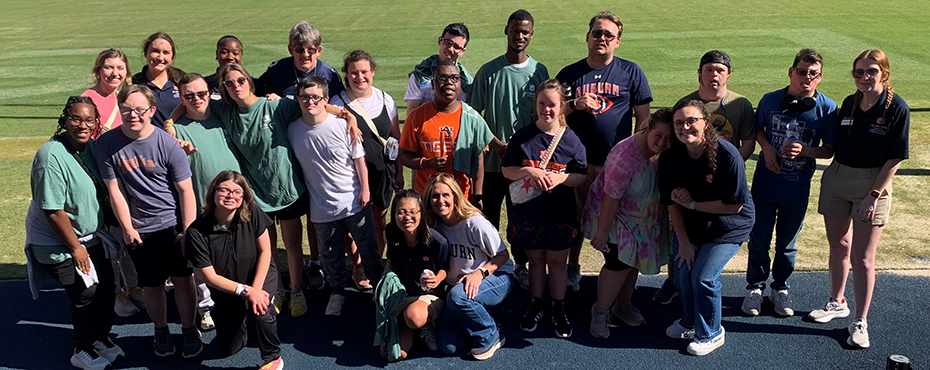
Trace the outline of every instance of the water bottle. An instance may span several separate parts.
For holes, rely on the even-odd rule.
[[[424,269],[420,276],[420,280],[421,282],[423,278],[428,277],[434,275],[434,273],[429,269]],[[423,285],[420,285],[421,289],[424,291],[428,291],[430,290],[427,286]],[[420,283],[418,280],[418,286]]]
[[[793,143],[800,141],[800,127],[796,119],[793,119],[786,124],[785,139],[782,145],[782,153],[786,152],[784,151],[785,147]],[[791,169],[794,167],[795,161],[794,159],[785,158],[782,167],[784,169]]]

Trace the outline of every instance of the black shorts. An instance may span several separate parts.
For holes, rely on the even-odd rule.
[[[512,222],[508,224],[507,231],[507,238],[511,245],[528,250],[562,251],[570,248],[574,241],[579,235],[578,228],[573,225],[565,223],[551,224],[544,224],[528,222],[522,222],[511,217]]]
[[[308,214],[310,205],[309,191],[304,191],[294,203],[282,209],[266,213],[274,222],[291,220],[296,219]]]
[[[182,255],[181,244],[174,242],[178,234],[177,227],[173,226],[161,230],[149,233],[141,233],[142,244],[135,246],[127,246],[131,258],[136,268],[139,284],[143,287],[158,287],[164,285],[167,277],[190,277],[193,272],[192,264]]]
[[[606,270],[617,272],[632,268],[632,266],[626,264],[618,259],[618,244],[612,243],[608,243],[606,251],[602,252],[605,260],[604,268],[608,269]]]

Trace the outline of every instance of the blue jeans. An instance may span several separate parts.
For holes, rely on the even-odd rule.
[[[358,248],[358,251],[362,260],[362,266],[367,277],[376,280],[382,275],[383,268],[378,250],[374,228],[371,207],[366,207],[359,213],[339,220],[323,223],[314,223],[320,253],[327,280],[334,289],[334,292],[341,292],[350,278],[349,273],[346,268],[345,245],[346,234],[350,233]]]
[[[747,289],[764,289],[771,270],[773,281],[770,285],[771,289],[778,290],[789,289],[788,279],[794,270],[795,264],[796,248],[795,243],[802,228],[808,205],[808,199],[788,200],[777,200],[760,193],[753,192],[752,196],[755,208],[755,223],[751,232],[748,246]],[[774,230],[775,236],[775,250],[774,261],[770,261],[769,250]]]
[[[460,353],[465,350],[466,340],[469,336],[475,339],[474,348],[483,347],[491,344],[498,340],[500,334],[496,323],[487,311],[488,307],[494,306],[502,302],[511,290],[513,277],[511,273],[506,273],[498,270],[483,280],[479,287],[477,295],[472,299],[468,298],[464,290],[464,284],[457,284],[450,289],[446,299],[446,303],[440,324],[437,341],[442,351],[446,354],[451,355]],[[509,259],[507,264],[514,264]]]
[[[683,327],[695,329],[695,340],[705,340],[713,338],[721,333],[722,306],[721,285],[718,279],[727,263],[737,252],[740,244],[726,244],[704,243],[698,247],[692,269],[688,269],[687,262],[677,267],[677,261],[673,262],[677,270],[678,286],[680,297],[683,307],[683,317],[680,322]],[[679,248],[679,243],[673,243],[673,253],[677,255]]]

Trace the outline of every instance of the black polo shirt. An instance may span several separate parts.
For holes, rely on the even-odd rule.
[[[212,215],[198,217],[188,228],[186,236],[186,255],[195,268],[204,268],[212,265],[217,274],[236,282],[250,286],[254,280],[258,258],[257,238],[273,224],[270,218],[256,206],[252,205],[250,222],[242,223],[233,223],[229,229],[224,229],[219,226]],[[273,258],[268,273],[269,278],[275,275]]]
[[[883,167],[886,161],[890,159],[907,159],[909,155],[908,143],[909,139],[909,122],[910,114],[909,107],[899,95],[895,94],[890,105],[885,113],[886,90],[873,107],[864,112],[857,106],[853,108],[855,95],[850,95],[844,100],[837,118],[834,147],[835,155],[835,160],[844,165],[856,168],[874,168]],[[849,116],[853,116],[851,122]]]
[[[435,237],[438,233],[430,232],[434,236],[433,240],[428,244],[421,243],[413,247],[408,247],[404,241],[389,243],[386,255],[391,264],[393,270],[405,288],[408,295],[421,295],[427,293],[420,288],[419,283],[420,277],[424,269],[428,269],[436,273],[440,270],[449,270],[448,246],[442,240]]]

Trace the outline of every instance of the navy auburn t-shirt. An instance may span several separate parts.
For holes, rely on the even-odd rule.
[[[574,188],[560,185],[525,203],[513,205],[511,212],[512,218],[521,222],[528,222],[549,224],[577,224],[576,207]],[[534,123],[520,129],[511,138],[501,163],[501,167],[537,167],[554,137],[541,131]],[[587,174],[586,149],[572,129],[567,127],[546,167],[547,171],[559,173],[570,173]]]
[[[885,162],[890,159],[909,159],[909,122],[910,114],[909,107],[899,95],[895,94],[886,114],[884,104],[887,98],[887,89],[873,107],[864,112],[858,107],[854,107],[854,95],[848,96],[843,102],[837,118],[836,134],[834,147],[835,155],[835,160],[844,165],[856,168],[875,168],[884,166]]]
[[[556,77],[561,83],[570,85],[575,97],[591,92],[597,95],[599,106],[591,110],[575,111],[567,116],[568,125],[574,130],[587,150],[588,162],[597,165],[603,165],[609,152],[615,144],[631,135],[633,130],[633,111],[631,107],[650,103],[653,100],[648,82],[644,73],[636,63],[616,57],[610,63],[601,69],[592,69],[584,59],[563,68]]]
[[[261,97],[271,93],[274,93],[281,97],[296,100],[297,96],[296,86],[302,78],[312,76],[317,76],[327,81],[329,96],[331,98],[338,95],[345,89],[343,83],[335,69],[318,58],[315,67],[306,73],[299,71],[294,64],[294,58],[290,56],[271,63],[265,72],[260,76],[256,85],[256,95]]]
[[[699,246],[703,243],[729,243],[740,244],[747,241],[754,222],[754,208],[745,173],[745,165],[736,147],[725,139],[718,139],[717,160],[717,171],[711,174],[706,155],[694,160],[688,154],[684,145],[678,143],[659,156],[659,187],[662,205],[670,206],[676,204],[671,198],[671,194],[674,189],[683,188],[689,191],[693,200],[699,202],[719,200],[726,204],[743,204],[740,213],[726,215],[701,212],[684,208],[684,216],[688,238],[694,245]]]

